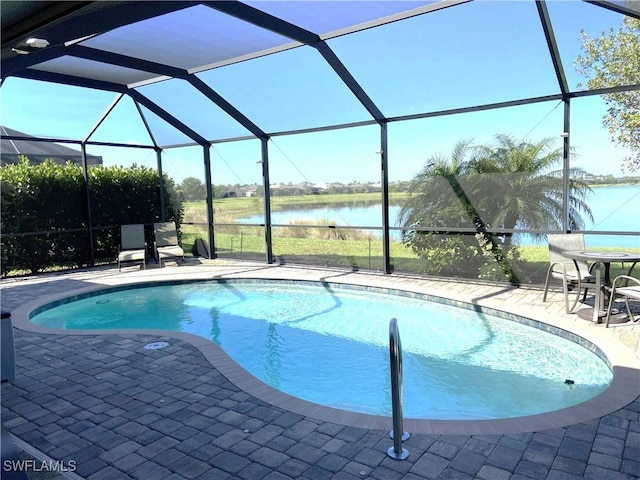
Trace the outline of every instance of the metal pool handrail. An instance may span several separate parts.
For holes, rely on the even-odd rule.
[[[402,402],[402,350],[399,332],[396,318],[390,319],[389,332],[390,364],[392,399],[393,429],[389,435],[394,441],[394,445],[388,449],[387,454],[392,458],[399,460],[404,460],[409,456],[409,452],[402,447],[402,442],[406,440],[410,437],[409,433],[403,431]]]

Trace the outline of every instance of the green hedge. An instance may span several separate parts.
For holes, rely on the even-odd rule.
[[[78,266],[89,265],[91,261],[91,248],[88,230],[88,212],[82,168],[76,164],[60,165],[48,160],[38,165],[31,165],[26,158],[21,163],[6,165],[0,169],[1,195],[1,226],[2,232],[1,259],[3,276],[13,270],[26,270],[34,273],[55,266]],[[149,225],[161,219],[160,192],[157,173],[152,169],[135,165],[131,167],[97,167],[89,169],[88,176],[91,213],[94,237],[93,252],[96,259],[115,259],[120,238],[120,224],[143,223]],[[182,207],[173,182],[166,174],[163,178],[165,187],[165,219],[175,221],[179,228],[182,218]]]

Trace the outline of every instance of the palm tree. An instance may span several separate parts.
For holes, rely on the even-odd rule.
[[[409,190],[410,197],[399,212],[399,224],[408,227],[436,227],[457,226],[461,223],[468,223],[469,218],[464,212],[456,208],[456,196],[446,180],[448,178],[460,178],[465,174],[473,148],[470,140],[457,142],[449,158],[438,154],[433,156],[428,159],[424,168],[412,179]]]
[[[403,243],[408,246],[419,256],[426,259],[431,273],[466,274],[469,270],[477,272],[484,256],[484,241],[488,240],[499,264],[503,264],[501,253],[495,251],[495,241],[487,231],[486,223],[467,194],[474,189],[467,184],[471,177],[466,174],[474,160],[475,149],[469,139],[456,144],[450,157],[435,155],[429,158],[426,165],[412,181],[409,191],[410,197],[399,213],[398,224],[415,230],[403,231]],[[463,234],[462,229],[473,229],[483,238],[480,243],[475,237]],[[420,230],[429,227],[428,231]]]
[[[509,135],[497,134],[495,145],[479,147],[477,156],[471,164],[469,174],[483,176],[486,188],[480,190],[486,194],[481,199],[491,218],[493,228],[512,229],[516,228],[536,230],[563,230],[563,173],[562,168],[563,148],[554,148],[555,139],[548,137],[532,143],[524,141],[517,142]],[[593,221],[592,212],[585,200],[591,191],[590,187],[580,179],[585,174],[581,169],[573,168],[569,172],[569,229],[574,230],[584,229],[585,224],[583,214]],[[505,250],[510,247],[513,239],[512,235],[507,235],[504,240]],[[541,238],[545,234],[532,234],[537,238]]]
[[[409,199],[399,213],[399,224],[409,228],[429,228],[432,232],[405,231],[402,241],[422,257],[430,256],[434,260],[433,249],[439,249],[438,258],[442,258],[443,248],[452,262],[479,270],[486,261],[485,253],[489,253],[511,281],[517,282],[517,278],[506,260],[513,241],[513,235],[490,233],[496,230],[511,230],[516,228],[536,230],[562,230],[563,188],[561,164],[562,149],[553,149],[553,139],[546,138],[536,142],[516,142],[510,135],[496,135],[496,145],[474,146],[470,140],[458,142],[448,158],[438,155],[430,157],[422,171],[413,179]],[[570,180],[569,185],[569,219],[571,229],[584,228],[583,214],[593,218],[585,199],[590,187],[580,180]],[[475,236],[455,234],[460,229],[475,229]],[[571,169],[571,179],[579,178],[582,172],[578,169]]]

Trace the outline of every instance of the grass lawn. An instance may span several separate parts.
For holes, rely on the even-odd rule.
[[[327,229],[326,225],[318,229],[294,230],[282,227],[274,227],[272,233],[273,253],[278,261],[317,265],[384,270],[382,240],[361,233]],[[263,210],[263,198],[228,198],[214,200],[214,219],[217,226],[215,232],[216,254],[220,257],[247,258],[261,260],[266,258],[264,233],[260,227],[249,227],[234,222],[236,218],[260,214]],[[273,211],[290,209],[300,206],[310,208],[320,205],[343,204],[365,205],[370,202],[379,202],[380,193],[338,194],[273,197],[271,207]],[[549,263],[548,249],[546,245],[519,246],[521,261],[517,268],[518,275],[523,283],[543,283]],[[184,251],[191,251],[197,237],[206,239],[206,210],[204,202],[186,202],[184,222],[201,224],[195,225],[182,224]],[[394,270],[416,273],[428,273],[428,266],[409,248],[396,241],[390,241],[390,255]],[[390,195],[390,202],[401,201],[408,194],[401,193]],[[623,267],[618,264],[612,264],[612,276],[623,272]],[[614,250],[640,253],[640,249],[626,248],[610,248]],[[332,233],[337,236],[330,238],[322,238]]]
[[[273,243],[273,253],[277,261],[324,266],[384,270],[382,240],[371,238],[353,239],[293,238],[276,235],[278,230],[274,228]],[[266,259],[265,239],[260,229],[255,227],[220,227],[215,232],[216,253],[220,257],[240,258],[262,260]],[[518,275],[522,283],[543,284],[549,262],[547,245],[540,246],[519,246],[520,256],[522,261],[517,270]],[[409,248],[393,240],[390,244],[390,255],[394,271],[420,274],[428,272],[427,265]],[[196,238],[206,238],[206,231],[201,228],[197,230],[194,226],[183,225],[183,245],[186,251],[191,251]],[[622,273],[624,268],[619,264],[612,264],[612,276]],[[611,248],[610,250],[620,250],[639,253],[640,249]]]

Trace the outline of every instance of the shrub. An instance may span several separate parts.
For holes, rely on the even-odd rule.
[[[305,238],[329,240],[365,240],[376,236],[356,229],[344,228],[336,228],[336,221],[321,218],[314,221],[303,219],[295,219],[288,222],[291,227],[284,227],[278,230],[278,236],[290,238]]]
[[[96,258],[115,258],[119,241],[119,228],[120,224],[137,223],[150,224],[162,218],[159,194],[159,184],[156,172],[149,168],[134,166],[127,168],[98,166],[89,170],[88,177],[91,217],[94,230],[94,245],[90,245],[88,229],[89,225],[84,176],[80,165],[69,163],[61,165],[49,160],[37,165],[31,165],[24,157],[19,164],[10,164],[0,168],[1,195],[2,261],[2,274],[7,275],[10,270],[27,270],[33,273],[55,266],[78,266],[90,264],[92,247]],[[181,203],[175,191],[175,183],[165,175],[164,179],[165,191],[165,219],[174,220],[179,228],[182,218]]]

